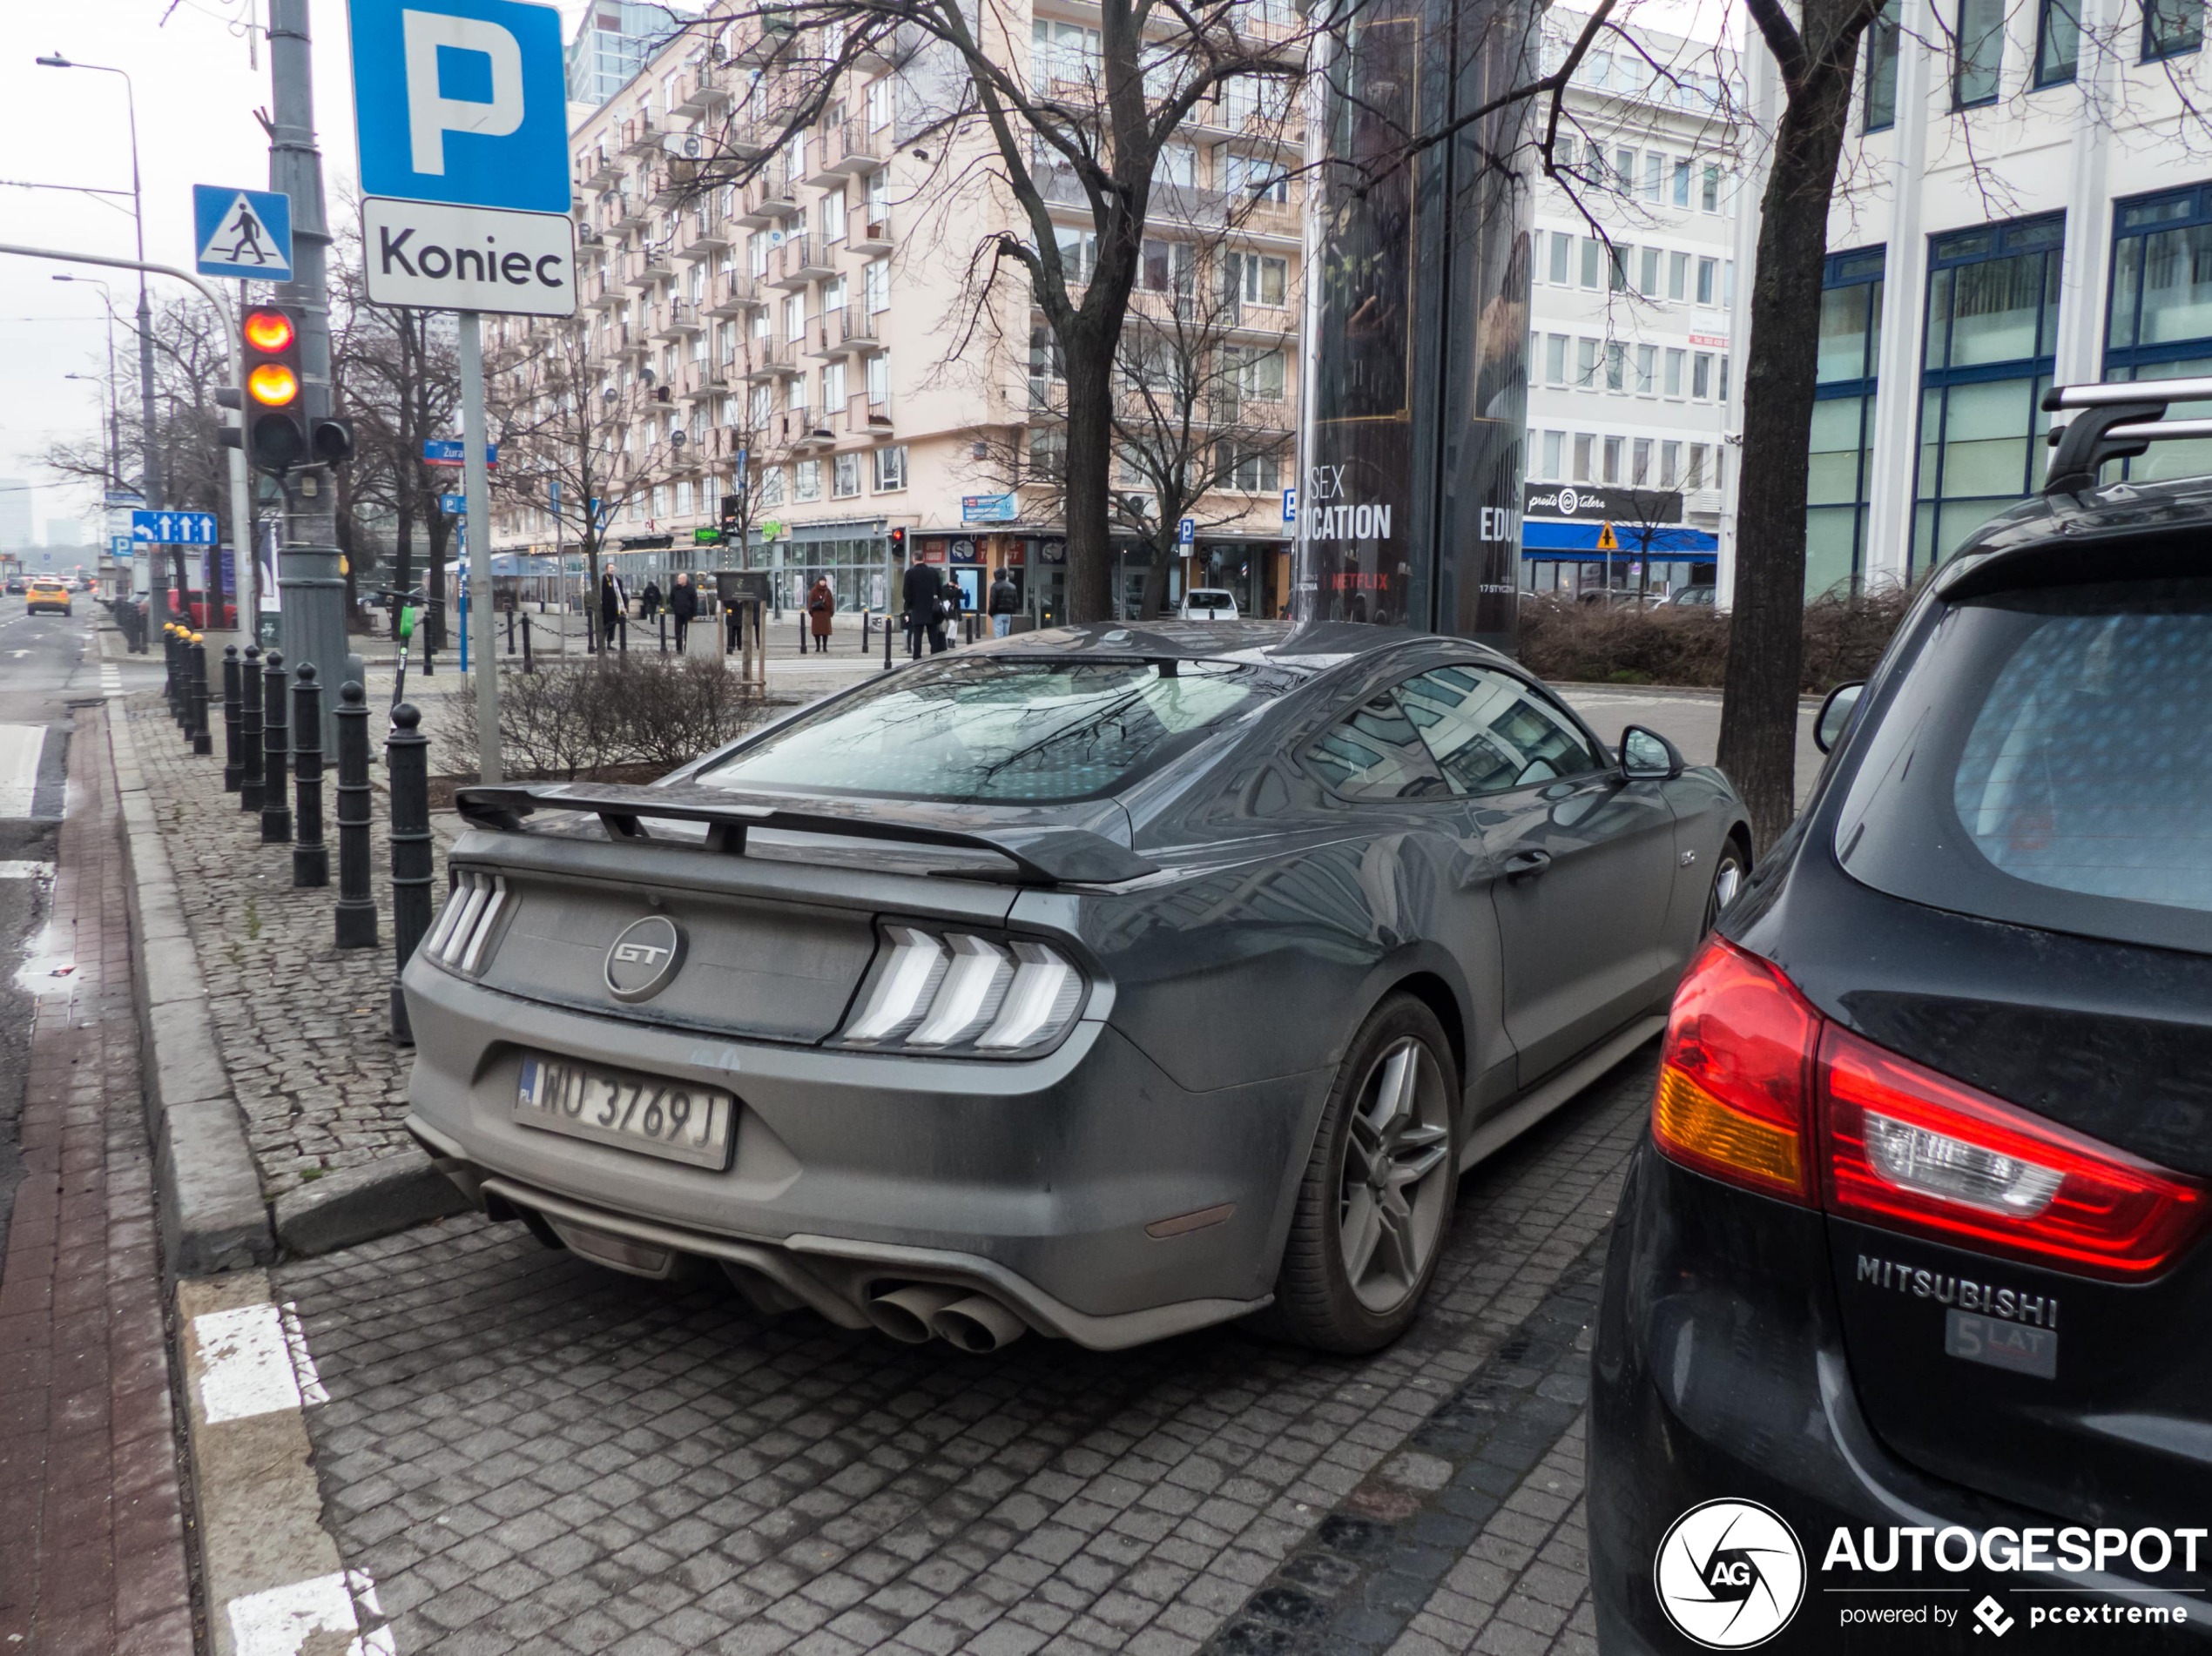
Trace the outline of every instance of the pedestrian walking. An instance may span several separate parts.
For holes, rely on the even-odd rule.
[[[819,653],[827,653],[829,640],[833,630],[835,595],[826,576],[818,576],[808,593],[806,605],[809,619],[809,629],[813,650]]]
[[[617,631],[626,613],[627,594],[612,568],[603,569],[599,596],[603,647],[611,649],[614,645]]]
[[[640,617],[644,621],[651,623],[658,615],[663,601],[662,590],[654,578],[649,577],[641,595]]]
[[[924,635],[927,637],[931,654],[941,652],[946,646],[942,610],[942,575],[934,566],[923,562],[918,549],[902,580],[901,590],[910,658],[920,659]]]
[[[698,615],[698,590],[691,582],[688,573],[679,573],[676,576],[669,601],[670,612],[674,621],[677,653],[680,655],[685,651],[689,624]]]
[[[1002,638],[1010,635],[1012,619],[1019,608],[1019,595],[1008,570],[1002,566],[997,571],[988,592],[987,607],[994,637]]]

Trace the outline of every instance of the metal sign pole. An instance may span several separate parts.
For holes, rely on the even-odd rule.
[[[462,392],[466,520],[475,530],[468,536],[469,625],[472,629],[479,743],[480,781],[489,785],[502,782],[498,680],[489,502],[484,394],[480,317],[476,311],[457,312],[459,371]]]

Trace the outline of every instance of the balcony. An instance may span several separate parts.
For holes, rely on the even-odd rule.
[[[602,228],[610,232],[620,233],[644,226],[651,219],[642,200],[627,192],[618,192],[601,198]]]
[[[681,297],[671,297],[665,304],[653,337],[662,340],[677,340],[698,334],[705,324],[692,302]]]
[[[768,122],[751,119],[732,121],[718,136],[718,157],[749,160],[762,155],[770,148],[776,135],[776,128]]]
[[[771,15],[761,17],[759,30],[732,48],[729,56],[732,64],[747,66],[761,66],[791,52],[797,32],[796,25],[791,19]]]
[[[577,176],[589,187],[603,190],[618,182],[622,174],[622,165],[617,155],[602,144],[577,156]]]
[[[794,289],[838,273],[827,247],[815,235],[808,234],[788,237],[772,255],[772,284],[785,289]]]
[[[686,70],[679,78],[669,114],[679,117],[697,117],[710,114],[727,104],[732,98],[726,84],[725,71],[701,58]]]
[[[650,345],[642,329],[623,322],[613,330],[615,354],[619,358],[635,358],[641,360],[650,353]]]
[[[888,401],[870,400],[866,403],[866,419],[867,433],[871,437],[882,438],[892,435],[893,421],[891,407]]]
[[[633,288],[646,287],[660,280],[672,279],[675,271],[665,242],[650,244],[631,257],[627,279],[628,286]]]
[[[688,262],[716,256],[731,246],[730,227],[718,211],[710,205],[683,215],[675,231],[678,256]]]
[[[745,186],[739,223],[759,228],[777,224],[798,212],[799,205],[787,167],[779,160],[772,162]]]
[[[586,280],[582,296],[585,307],[607,311],[620,310],[627,302],[627,293],[619,278],[618,268],[610,263],[609,268],[595,273]]]
[[[718,317],[735,316],[765,305],[768,301],[753,277],[744,272],[730,272],[716,276],[709,291],[707,310],[709,314]]]
[[[863,176],[875,172],[887,165],[890,145],[889,128],[871,131],[865,118],[853,118],[823,134],[819,144],[823,152],[821,166],[832,184],[843,176]]]
[[[620,125],[619,132],[623,153],[641,154],[660,148],[664,130],[654,118],[650,111],[643,111],[637,117]]]
[[[684,200],[696,173],[696,163],[673,161],[652,173],[651,205],[664,208],[675,207]]]
[[[774,380],[792,377],[804,371],[799,364],[797,343],[786,340],[757,338],[750,341],[743,362],[744,377],[750,381]]]
[[[854,254],[873,257],[888,254],[894,249],[894,235],[892,225],[886,209],[883,217],[868,219],[857,216],[848,220],[847,247]]]
[[[876,330],[877,318],[851,305],[824,313],[819,331],[820,347],[812,353],[826,357],[867,356],[887,348]]]

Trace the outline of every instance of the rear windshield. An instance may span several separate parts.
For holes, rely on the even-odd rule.
[[[1880,890],[1941,907],[2060,931],[2212,953],[2212,580],[2051,589],[1991,597],[1957,606],[1924,644],[1874,733],[1838,824],[1838,855],[1852,875]]]
[[[758,787],[974,803],[1040,804],[1072,800],[1114,791],[1289,687],[1290,676],[1260,668],[1211,662],[1035,661],[988,657],[914,667],[769,734],[701,771],[693,780],[738,791]]]

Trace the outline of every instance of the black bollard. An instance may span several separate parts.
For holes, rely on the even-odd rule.
[[[373,800],[369,773],[368,712],[362,685],[349,682],[341,686],[336,717],[338,742],[336,803],[340,863],[339,899],[335,912],[335,944],[340,950],[374,946],[378,939],[377,912],[372,893],[371,811]]]
[[[242,811],[258,811],[261,809],[263,791],[263,677],[262,653],[258,646],[249,645],[244,652],[241,667],[240,734],[242,766],[239,803]]]
[[[292,728],[295,734],[293,760],[296,799],[296,836],[293,858],[293,887],[326,887],[329,882],[327,852],[323,836],[322,789],[323,757],[320,744],[320,687],[313,663],[302,663],[295,670],[293,690]]]
[[[534,672],[530,619],[526,614],[521,618],[523,672],[527,675]]]
[[[627,655],[627,618],[626,614],[617,617],[617,629],[619,642],[619,653]]]
[[[660,653],[667,654],[668,645],[666,617],[664,614],[658,617],[658,643]]]
[[[419,732],[420,712],[409,703],[393,709],[386,757],[391,798],[391,872],[393,890],[395,972],[391,994],[391,1024],[395,1040],[412,1046],[412,1034],[399,979],[431,922],[433,845],[429,825],[427,766],[428,739]]]
[[[204,635],[194,633],[190,649],[192,683],[192,750],[195,755],[210,755],[212,751],[212,732],[209,723],[209,688]]]
[[[287,781],[290,754],[287,712],[287,683],[280,651],[272,650],[265,656],[263,730],[264,762],[261,838],[263,844],[285,844],[292,838],[292,818]]]
[[[506,653],[510,656],[516,654],[516,609],[510,606],[506,612]]]
[[[164,622],[165,683],[165,697],[172,714],[180,717],[177,657],[176,628],[174,623]]]
[[[224,791],[239,792],[243,773],[240,749],[240,707],[241,669],[237,645],[226,646],[221,665],[225,744]]]
[[[888,670],[893,665],[893,629],[890,616],[887,612],[884,619],[884,670]],[[900,619],[904,622],[903,615]]]

